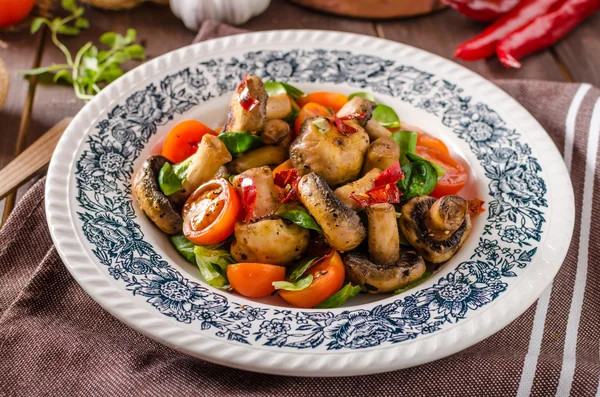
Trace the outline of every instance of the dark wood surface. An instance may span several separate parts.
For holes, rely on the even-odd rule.
[[[26,28],[13,32],[0,32],[0,55],[11,71],[11,88],[7,103],[0,113],[0,169],[21,151],[64,117],[74,116],[83,104],[75,98],[71,88],[67,86],[45,85],[30,81],[17,74],[17,70],[62,61],[62,55],[49,39],[39,34],[32,37]],[[320,13],[291,3],[286,0],[273,0],[268,10],[241,27],[249,30],[292,29],[307,28],[345,31],[382,37],[418,47],[450,59],[456,45],[481,31],[485,25],[468,19],[450,10],[441,11],[430,15],[405,19],[374,21],[346,18]],[[600,13],[584,23],[574,32],[554,47],[526,59],[519,70],[505,69],[496,59],[462,64],[487,78],[496,79],[540,79],[558,81],[586,82],[600,86]],[[97,42],[99,36],[106,31],[124,32],[129,27],[135,28],[150,58],[155,57],[191,43],[196,33],[186,29],[167,7],[144,5],[128,12],[112,12],[89,8],[86,13],[92,27],[77,37],[63,39],[67,46],[74,52],[88,41]],[[14,203],[31,184],[26,184],[12,199],[0,204],[0,213],[4,221]]]

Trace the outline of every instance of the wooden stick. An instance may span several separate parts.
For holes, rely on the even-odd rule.
[[[65,118],[58,123],[49,130],[0,171],[0,180],[2,183],[0,186],[0,200],[12,192],[49,164],[51,158],[55,148],[60,138],[73,118]]]

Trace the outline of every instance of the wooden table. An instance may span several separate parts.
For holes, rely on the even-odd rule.
[[[31,36],[27,29],[16,32],[0,32],[0,53],[11,73],[11,89],[7,103],[0,113],[0,168],[62,118],[75,115],[83,104],[76,99],[70,87],[38,84],[34,79],[28,81],[17,74],[17,70],[61,62],[62,54],[52,44],[48,35],[42,34]],[[254,31],[276,29],[325,29],[345,31],[381,37],[409,44],[449,58],[457,44],[481,31],[485,25],[466,18],[453,11],[447,10],[426,16],[399,20],[374,21],[345,18],[320,13],[290,3],[285,0],[273,0],[266,12],[241,27]],[[463,64],[490,79],[538,79],[574,82],[587,82],[600,86],[600,14],[596,14],[565,39],[552,48],[526,59],[521,70],[512,70],[502,67],[497,59]],[[191,43],[196,33],[186,29],[183,24],[164,7],[146,5],[127,12],[110,12],[90,8],[85,12],[92,26],[78,37],[63,39],[73,53],[89,40],[97,42],[98,36],[107,31],[124,32],[129,26],[138,30],[138,37],[145,44],[149,57],[155,57]],[[0,214],[3,223],[17,201],[33,181],[19,189],[17,194],[0,203]]]

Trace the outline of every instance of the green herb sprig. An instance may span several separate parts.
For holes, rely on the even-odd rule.
[[[136,30],[128,29],[125,36],[112,32],[104,33],[100,38],[100,42],[109,48],[105,50],[99,50],[92,42],[88,42],[73,56],[66,46],[59,39],[59,35],[77,36],[84,29],[89,28],[89,21],[82,16],[86,10],[82,7],[78,7],[75,0],[61,0],[62,7],[71,14],[63,18],[50,19],[42,17],[35,18],[31,25],[31,33],[36,34],[44,24],[48,27],[51,33],[52,42],[61,50],[65,57],[65,63],[52,65],[29,70],[20,71],[27,76],[32,75],[51,74],[55,83],[63,81],[73,85],[76,96],[85,101],[89,100],[105,86],[118,78],[124,73],[120,66],[124,62],[131,60],[146,60],[144,47],[139,44],[133,44],[136,39]]]

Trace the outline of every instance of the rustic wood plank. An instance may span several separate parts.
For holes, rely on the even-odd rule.
[[[574,81],[590,83],[600,87],[600,11],[576,28],[577,29],[555,45],[555,51],[561,61]]]
[[[278,29],[314,29],[335,30],[358,33],[369,35],[376,35],[372,24],[370,21],[330,15],[291,3],[287,0],[273,0],[265,13],[249,21],[241,27],[252,31]]]
[[[382,22],[380,31],[385,38],[415,46],[447,58],[451,58],[456,46],[462,42],[476,35],[484,29],[485,25],[467,18],[452,10],[445,10],[426,16],[407,19]],[[500,79],[538,79],[558,81],[564,81],[564,77],[549,51],[545,51],[529,57],[524,63],[522,69],[508,69],[504,67],[495,59],[490,59],[485,61],[471,62],[457,62],[480,74],[487,78]]]

